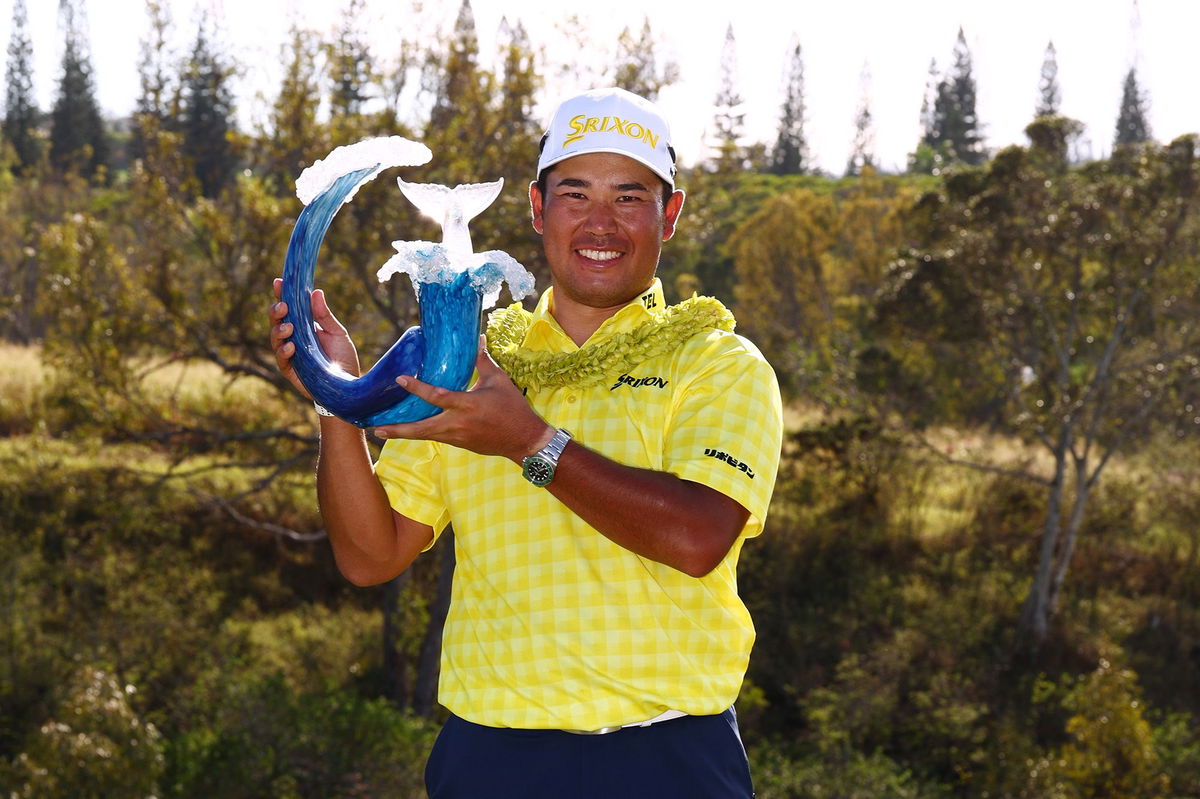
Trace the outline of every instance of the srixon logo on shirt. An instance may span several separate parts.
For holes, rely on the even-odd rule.
[[[724,462],[744,473],[752,479],[756,476],[747,463],[740,461],[727,453],[711,448],[705,448],[705,455]]]
[[[632,388],[638,388],[646,386],[657,388],[665,388],[668,383],[667,380],[657,376],[639,377],[633,377],[627,373],[621,375],[610,389],[610,391],[614,390],[623,385]]]

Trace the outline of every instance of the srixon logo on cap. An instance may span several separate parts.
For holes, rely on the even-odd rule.
[[[565,147],[591,133],[613,133],[645,142],[651,149],[656,149],[659,138],[653,131],[637,122],[622,119],[614,116],[590,117],[581,114],[572,118],[569,122],[569,131],[561,146]]]

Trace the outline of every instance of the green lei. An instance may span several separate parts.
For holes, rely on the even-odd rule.
[[[608,381],[650,358],[673,351],[695,334],[712,328],[732,332],[736,324],[733,315],[721,302],[711,297],[695,296],[665,310],[661,315],[629,332],[616,334],[605,340],[567,353],[531,352],[521,347],[534,316],[518,304],[493,312],[489,317],[486,332],[489,353],[519,387],[530,390],[571,385],[582,387]]]

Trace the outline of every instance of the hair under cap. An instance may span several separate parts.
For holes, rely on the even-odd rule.
[[[537,170],[539,175],[550,166],[572,157],[588,153],[616,153],[632,158],[649,168],[673,189],[676,170],[674,150],[670,142],[670,132],[666,120],[654,105],[647,100],[626,90],[614,87],[592,90],[566,100],[557,109],[542,140]]]

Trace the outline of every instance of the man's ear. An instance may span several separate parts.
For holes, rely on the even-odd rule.
[[[542,216],[543,200],[542,194],[536,180],[529,184],[529,198],[533,228],[539,234],[543,234],[543,220]]]
[[[671,195],[664,207],[664,220],[662,241],[667,241],[672,237],[675,231],[678,220],[683,208],[685,199],[685,192],[682,190],[676,190]]]

